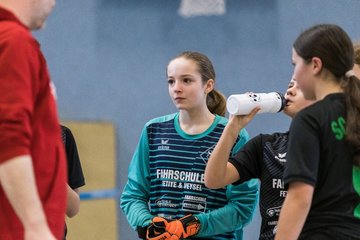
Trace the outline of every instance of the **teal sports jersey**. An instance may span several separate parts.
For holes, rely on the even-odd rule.
[[[129,179],[121,198],[121,206],[133,228],[140,226],[147,226],[155,215],[172,219],[177,219],[189,214],[194,214],[199,218],[201,225],[200,232],[191,239],[203,238],[210,239],[235,239],[235,230],[240,229],[251,220],[258,197],[258,184],[256,180],[252,180],[237,186],[230,185],[225,188],[213,190],[204,186],[204,175],[205,167],[209,157],[220,137],[228,119],[216,115],[214,122],[205,132],[195,135],[186,134],[179,126],[178,113],[150,120],[145,126],[138,145],[129,168]],[[246,130],[242,130],[233,149],[234,154],[250,139]]]

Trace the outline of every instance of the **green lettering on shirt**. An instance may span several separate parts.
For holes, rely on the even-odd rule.
[[[346,122],[344,118],[343,117],[339,117],[338,119],[331,122],[331,124],[332,132],[334,133],[337,140],[342,140],[344,138],[345,134],[345,124]]]
[[[355,191],[359,194],[359,198],[360,196],[360,167],[356,166],[353,166],[353,182]],[[360,202],[356,208],[355,208],[354,212],[354,216],[358,218],[360,218]]]

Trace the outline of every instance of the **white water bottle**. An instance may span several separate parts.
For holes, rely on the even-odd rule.
[[[252,109],[256,107],[260,107],[259,113],[269,112],[270,113],[280,112],[284,108],[285,104],[285,99],[283,95],[279,93],[275,92],[271,92],[269,93],[254,93],[238,94],[229,96],[227,100],[227,109],[230,114],[235,115],[246,115],[250,113]]]

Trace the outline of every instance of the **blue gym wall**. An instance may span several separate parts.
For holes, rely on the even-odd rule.
[[[118,186],[121,191],[127,179],[127,169],[144,123],[151,118],[176,111],[168,96],[165,74],[166,65],[171,58],[183,50],[196,50],[204,53],[212,59],[217,73],[216,87],[226,95],[251,91],[260,92],[277,91],[284,92],[292,73],[291,56],[292,43],[300,31],[316,23],[335,23],[341,25],[354,40],[360,40],[360,0],[226,0],[226,15],[214,17],[198,17],[187,19],[181,18],[177,13],[181,0],[58,0],[57,5],[44,30],[36,33],[47,59],[53,81],[57,87],[59,112],[61,119],[87,121],[112,121],[117,129],[118,156],[117,158]],[[282,114],[264,114],[258,116],[247,128],[251,136],[262,132],[287,131],[290,120]],[[122,240],[136,239],[135,234],[129,227],[123,214],[119,210],[119,235]],[[245,240],[257,239],[260,220],[258,213],[245,232]]]

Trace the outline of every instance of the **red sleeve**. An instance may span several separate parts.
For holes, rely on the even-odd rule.
[[[31,118],[33,113],[34,97],[35,92],[33,87],[35,86],[32,72],[36,63],[36,56],[34,56],[34,47],[28,33],[20,29],[19,31],[11,32],[10,31],[6,34],[2,31],[0,43],[0,164],[9,159],[21,155],[30,154],[30,146],[32,134],[31,129]]]

